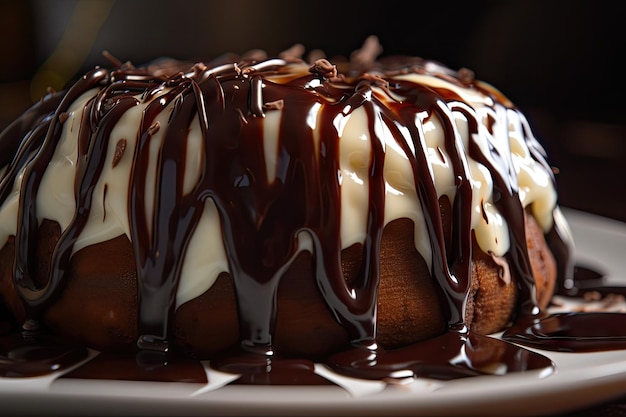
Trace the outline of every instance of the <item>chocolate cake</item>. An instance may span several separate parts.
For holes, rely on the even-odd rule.
[[[101,351],[161,351],[208,359],[224,369],[240,369],[249,358],[300,358],[323,361],[344,372],[354,362],[342,354],[395,352],[451,333],[457,342],[501,331],[518,322],[541,319],[556,289],[571,287],[570,237],[557,203],[554,173],[526,118],[501,92],[474,77],[470,69],[453,70],[437,62],[406,56],[383,57],[374,37],[348,59],[332,61],[322,56],[304,57],[298,47],[272,58],[258,51],[240,56],[228,55],[201,64],[162,59],[139,67],[110,58],[113,69],[94,68],[63,92],[51,92],[3,132],[0,141],[0,290],[2,303],[23,329],[47,332]],[[375,378],[388,376],[397,368],[391,365],[370,375]]]

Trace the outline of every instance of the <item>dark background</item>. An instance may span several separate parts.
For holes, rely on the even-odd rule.
[[[453,68],[469,67],[482,79],[498,87],[527,115],[537,136],[547,149],[551,163],[561,171],[557,176],[560,202],[566,206],[626,221],[626,107],[625,68],[621,61],[626,49],[626,22],[618,1],[436,1],[279,1],[110,0],[54,1],[46,0],[0,1],[0,130],[45,93],[47,85],[59,90],[94,65],[109,65],[101,51],[106,50],[119,59],[139,64],[161,56],[189,59],[208,60],[227,51],[241,53],[258,47],[273,55],[299,42],[309,49],[322,49],[328,56],[347,55],[360,46],[368,35],[377,35],[384,49],[383,55],[408,54],[438,60]]]

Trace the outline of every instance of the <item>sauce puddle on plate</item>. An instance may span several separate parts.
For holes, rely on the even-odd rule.
[[[549,351],[582,352],[626,349],[626,314],[606,312],[570,312],[547,314],[531,319],[521,319],[503,333],[502,339],[476,334],[468,330],[449,331],[437,337],[398,349],[387,350],[374,346],[354,346],[318,361],[337,373],[345,376],[369,380],[403,380],[418,377],[446,380],[484,375],[503,375],[514,372],[539,371],[542,376],[550,374],[556,366],[549,358],[516,345],[524,345]],[[203,362],[171,352],[166,353],[141,350],[130,352],[103,352],[88,360],[90,350],[41,331],[23,331],[3,313],[0,322],[0,376],[7,378],[28,378],[60,372],[61,378],[173,382],[208,383]],[[265,352],[254,352],[238,347],[211,360],[211,368],[240,375],[230,384],[249,385],[328,385],[333,383],[315,373],[314,361],[297,358],[275,357]],[[603,294],[626,294],[626,287],[604,287],[602,273],[578,265],[574,275],[575,290],[560,295],[578,298],[591,291]]]

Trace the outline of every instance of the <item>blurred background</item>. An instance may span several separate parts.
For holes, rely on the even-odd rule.
[[[478,77],[498,87],[527,115],[536,135],[548,151],[550,162],[560,170],[557,179],[562,205],[621,220],[626,220],[626,71],[621,61],[626,48],[626,21],[619,2],[609,0],[440,1],[406,2],[350,0],[283,1],[103,0],[0,0],[0,131],[43,95],[48,87],[60,90],[95,65],[110,65],[101,52],[106,50],[121,61],[130,61],[137,65],[162,56],[191,60],[207,60],[227,52],[242,53],[259,47],[274,55],[299,42],[309,49],[323,49],[328,57],[339,55],[347,56],[362,44],[367,35],[377,35],[384,49],[383,55],[408,54],[440,61],[455,69],[468,66]]]

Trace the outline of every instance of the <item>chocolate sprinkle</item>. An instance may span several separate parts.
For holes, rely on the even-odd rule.
[[[122,138],[116,144],[116,146],[112,163],[112,167],[116,167],[121,159],[126,149],[127,141],[126,139]]]

